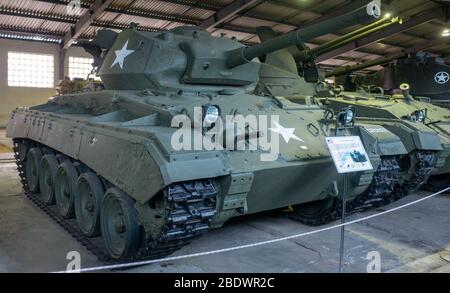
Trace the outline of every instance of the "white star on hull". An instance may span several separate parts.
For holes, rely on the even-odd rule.
[[[290,143],[288,142],[292,139],[294,139],[298,141],[303,142],[305,141],[298,137],[294,134],[295,128],[285,128],[275,121],[272,122],[275,124],[276,128],[269,128],[269,130],[279,134],[282,136],[286,143]]]

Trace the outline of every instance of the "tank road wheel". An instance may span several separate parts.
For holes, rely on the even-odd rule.
[[[76,184],[75,193],[76,194],[75,201],[75,213],[77,221],[81,231],[88,237],[95,237],[101,235],[100,220],[100,215],[101,205],[104,193],[102,184],[99,178],[93,172],[87,172],[80,175]]]
[[[55,197],[58,210],[61,215],[66,219],[74,217],[74,208],[75,188],[78,177],[78,173],[76,169],[71,162],[65,161],[59,165],[56,175],[55,184]]]
[[[40,164],[39,177],[40,194],[41,198],[46,204],[51,205],[55,204],[55,183],[56,173],[58,169],[58,162],[55,156],[50,154],[43,156]]]
[[[140,228],[138,222],[138,216],[135,208],[133,199],[124,193],[116,187],[112,187],[106,191],[101,210],[101,229],[106,248],[109,253],[113,258],[117,259],[134,255],[138,249],[140,241],[139,242]]]
[[[38,148],[31,148],[28,152],[27,156],[26,167],[26,175],[27,185],[31,193],[37,193],[39,190],[39,168],[42,158],[42,151]]]
[[[305,224],[312,226],[317,226],[325,224],[330,222],[334,220],[338,217],[338,206],[339,206],[337,198],[332,197],[321,200],[315,201],[293,206],[293,211],[290,215],[290,217]]]

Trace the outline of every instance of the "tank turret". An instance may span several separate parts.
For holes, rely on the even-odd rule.
[[[135,25],[119,34],[103,31],[92,41],[87,43],[82,43],[88,52],[94,55],[98,66],[98,73],[107,89],[120,90],[152,89],[158,91],[217,92],[230,87],[250,91],[254,88],[257,81],[260,64],[256,58],[281,49],[301,44],[321,35],[334,32],[353,25],[375,21],[380,15],[380,8],[376,0],[366,6],[348,14],[302,29],[297,30],[253,46],[246,46],[233,39],[222,37],[213,37],[208,32],[196,27],[179,27],[169,31],[157,32],[145,32],[136,30]]]

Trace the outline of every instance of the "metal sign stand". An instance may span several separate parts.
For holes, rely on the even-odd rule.
[[[345,224],[346,218],[345,219],[346,213],[346,203],[347,183],[347,175],[345,172],[343,175],[343,183],[342,204],[342,209],[341,224]],[[343,225],[341,228],[340,252],[339,267],[339,273],[343,273],[343,266],[344,248],[345,230],[345,226]]]
[[[343,174],[342,201],[342,207],[341,223],[345,224],[346,218],[346,203],[348,184],[348,177],[347,173],[354,173],[373,169],[366,151],[359,136],[342,136],[340,137],[327,137],[326,142],[334,163],[339,174]],[[344,250],[345,226],[343,224],[341,229],[340,250],[339,269],[339,273],[343,272]]]

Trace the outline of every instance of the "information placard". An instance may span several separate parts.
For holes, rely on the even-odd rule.
[[[329,150],[331,154],[338,173],[348,173],[368,170],[372,170],[373,168],[367,154],[365,149],[361,141],[360,137],[356,136],[341,136],[339,137],[327,137],[326,141]]]

